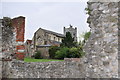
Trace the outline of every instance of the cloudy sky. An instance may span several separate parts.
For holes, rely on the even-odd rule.
[[[51,1],[50,3],[50,0],[48,2],[47,0],[43,1],[32,0],[28,1],[16,0],[9,0],[11,1],[5,0],[4,2],[3,0],[1,4],[0,2],[0,10],[2,10],[2,14],[0,11],[0,18],[4,17],[2,16],[7,16],[12,18],[20,16],[24,16],[26,17],[25,32],[25,40],[28,39],[32,39],[34,32],[41,27],[42,28],[56,32],[61,33],[63,33],[63,27],[67,27],[71,24],[76,27],[78,28],[78,38],[80,34],[84,32],[89,31],[89,28],[87,23],[86,23],[88,15],[87,16],[84,9],[86,8],[87,4],[87,0],[83,1],[74,0],[64,1],[66,0],[56,1]]]

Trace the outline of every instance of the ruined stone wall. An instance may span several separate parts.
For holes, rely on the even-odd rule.
[[[83,64],[79,62],[75,62],[69,61],[71,62],[65,61],[57,61],[53,62],[55,61],[49,62],[27,62],[12,60],[14,61],[3,62],[3,66],[6,66],[4,67],[5,71],[3,73],[3,78],[83,78],[85,77],[84,68],[83,70],[84,66],[81,65]]]
[[[120,67],[120,1],[118,4],[119,9],[118,12],[118,23],[119,21],[118,26],[118,52],[119,50],[118,55],[118,67],[119,69]],[[120,79],[120,68],[118,71],[118,75]]]
[[[86,77],[95,78],[117,78],[118,76],[118,43],[118,11],[119,9],[118,2],[88,2],[88,6],[89,16],[88,20],[90,28],[91,28],[91,34],[90,38],[87,43],[86,42],[85,49],[86,55],[84,61],[85,59],[86,65]],[[94,1],[96,0],[91,0]]]
[[[14,27],[15,39],[16,45],[16,49],[15,54],[16,52],[16,57],[19,59],[24,59],[25,53],[25,49],[24,51],[25,48],[24,43],[24,39],[25,25],[25,17],[21,16],[20,16],[16,18],[13,18],[12,21],[12,26]]]
[[[9,59],[8,58],[10,59],[11,57],[13,58],[12,56],[16,57],[20,59],[23,59],[24,55],[24,33],[25,29],[24,31],[25,25],[25,17],[20,16],[20,17],[15,18],[11,19],[7,17],[2,17],[4,18],[0,20],[0,24],[1,24],[0,26],[2,35],[1,38],[2,44],[0,48],[1,48],[2,54],[2,58],[7,59],[5,58]],[[22,57],[21,55],[22,53]]]
[[[1,38],[2,43],[1,46],[2,58],[11,58],[11,56],[10,56],[14,51],[13,52],[14,47],[13,43],[15,39],[12,37],[14,36],[13,32],[14,34],[13,29],[14,29],[11,24],[11,20],[13,20],[7,17],[3,17],[5,18],[1,19],[1,23],[0,21],[1,25],[0,28],[1,26],[1,35],[2,33]]]
[[[0,80],[2,77],[2,60],[1,62],[2,56],[2,22],[1,24],[2,20],[0,20]]]
[[[60,62],[35,62],[27,63],[22,61],[18,61],[14,60],[9,62],[3,62],[3,68],[4,72],[3,73],[3,77],[14,78],[87,78],[118,78],[118,68],[119,70],[118,61],[119,61],[118,58],[119,41],[118,32],[120,31],[119,27],[120,27],[118,22],[119,18],[119,3],[115,2],[88,2],[89,14],[90,15],[88,19],[89,25],[91,28],[91,35],[89,39],[85,45],[84,49],[86,53],[85,57],[84,57],[79,61],[81,62],[71,62],[73,61],[67,62],[66,61]]]
[[[14,58],[17,58],[15,54],[18,52],[15,50],[19,50],[17,48],[17,46],[21,45],[17,43],[17,42],[19,38],[22,39],[23,43],[24,41],[24,29],[25,25],[24,27],[25,24],[24,17],[22,17],[23,19],[21,20],[21,17],[19,17],[11,19],[8,17],[3,17],[3,19],[0,19],[0,77],[1,79],[3,75],[7,74],[7,72],[9,72],[10,65],[8,65],[4,66],[4,63],[2,61],[6,60],[10,60]],[[7,62],[6,64],[8,64]],[[20,21],[17,21],[18,20]]]

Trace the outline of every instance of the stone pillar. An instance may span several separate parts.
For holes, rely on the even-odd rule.
[[[14,31],[16,36],[16,58],[19,59],[24,59],[25,52],[24,51],[25,47],[24,49],[24,38],[25,24],[25,17],[19,16],[21,17],[13,18],[12,21],[12,26],[14,27]]]
[[[120,2],[119,0],[118,6],[119,10],[118,11],[118,52],[119,50],[118,55],[118,69],[119,67],[118,74],[119,79],[120,77]]]
[[[101,0],[90,0],[88,3],[88,11],[89,17],[88,19],[89,25],[91,29],[91,35],[88,41],[84,47],[84,49],[86,53],[85,59],[86,63],[86,77],[95,78],[118,78],[118,16],[118,11],[119,7],[118,2],[105,2]]]
[[[2,77],[2,20],[0,20],[0,80]]]

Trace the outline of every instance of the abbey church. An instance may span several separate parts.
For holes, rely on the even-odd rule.
[[[72,25],[70,25],[69,28],[64,27],[63,30],[64,28],[63,33],[65,34],[62,34],[48,30],[41,28],[40,28],[35,32],[33,37],[32,40],[27,40],[25,44],[26,50],[25,48],[26,52],[26,56],[32,57],[30,56],[34,55],[35,51],[41,51],[42,55],[44,58],[48,58],[49,56],[49,55],[48,51],[50,46],[60,46],[61,42],[62,44],[62,40],[65,36],[66,34],[66,32],[70,32],[72,36],[73,39],[74,37],[74,42],[77,42],[77,28],[75,27],[74,29]]]

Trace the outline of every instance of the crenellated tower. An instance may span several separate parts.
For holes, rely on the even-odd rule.
[[[74,42],[77,42],[77,28],[75,27],[74,29],[72,25],[70,25],[69,28],[65,28],[64,26],[64,35],[66,35],[66,32],[70,32],[72,36],[73,39],[74,37]]]

